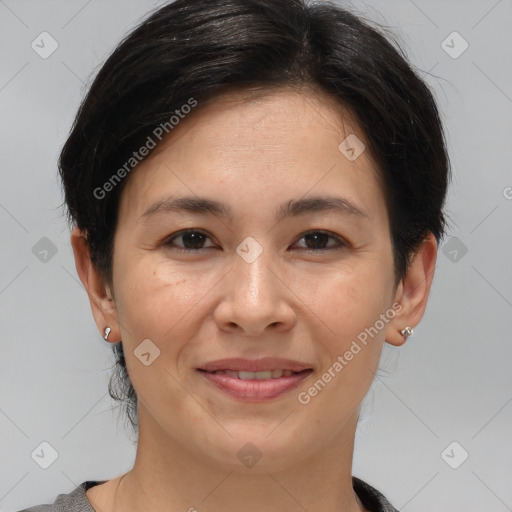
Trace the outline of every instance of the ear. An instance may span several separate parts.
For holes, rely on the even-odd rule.
[[[88,294],[92,312],[97,326],[103,338],[106,327],[110,327],[111,331],[108,340],[110,342],[115,342],[120,340],[120,332],[114,298],[111,289],[105,282],[100,273],[92,262],[86,236],[79,228],[75,227],[71,234],[71,243],[74,255],[76,269],[79,277]]]
[[[400,303],[402,308],[396,315],[387,325],[385,340],[392,345],[399,346],[405,344],[406,338],[399,332],[406,327],[413,328],[418,325],[424,314],[434,274],[437,255],[437,243],[433,234],[429,233],[425,240],[421,243],[408,268],[405,276],[398,285],[395,295],[395,303]]]

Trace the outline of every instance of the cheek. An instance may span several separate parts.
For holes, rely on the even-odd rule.
[[[166,403],[177,414],[182,406],[180,399],[179,371],[177,367],[180,353],[194,334],[197,324],[194,318],[195,307],[204,294],[202,279],[183,273],[151,255],[128,262],[118,261],[117,293],[116,301],[126,363],[130,379],[140,398],[149,408],[151,404]],[[151,362],[146,366],[141,354],[149,351]],[[157,348],[146,342],[144,352],[138,347],[148,338]]]
[[[321,273],[311,274],[301,273],[295,280],[294,286],[300,298],[318,317],[325,325],[333,341],[331,349],[342,348],[346,342],[356,338],[361,331],[375,323],[388,307],[393,287],[392,263],[378,259],[369,257],[358,261],[353,261],[337,268],[333,268]]]
[[[385,334],[385,323],[380,319],[389,307],[393,281],[392,260],[368,257],[359,263],[352,266],[346,266],[317,279],[303,279],[304,294],[311,308],[329,329],[323,330],[326,336],[318,336],[315,340],[317,352],[321,357],[322,367],[318,373],[317,378],[305,392],[300,403],[308,402],[312,407],[310,411],[321,418],[327,408],[331,410],[334,424],[338,424],[347,410],[355,409],[366,394],[373,379],[379,361]]]
[[[178,331],[182,333],[183,329],[192,322],[188,318],[194,315],[194,306],[198,303],[208,287],[208,280],[203,279],[175,267],[171,267],[168,262],[150,255],[123,267],[123,262],[119,262],[118,285],[119,292],[116,301],[120,324],[125,328],[128,338],[125,340],[131,344],[139,342],[146,338],[153,339],[160,347],[164,340],[171,337],[177,341],[182,337],[175,335]],[[186,317],[188,322],[182,322]]]
[[[315,290],[315,311],[324,324],[328,326],[328,335],[315,339],[317,353],[321,355],[321,366],[315,379],[298,397],[299,403],[305,407],[305,414],[316,419],[319,429],[321,423],[325,429],[334,433],[342,429],[347,416],[347,411],[355,411],[368,391],[379,362],[386,329],[374,329],[388,305],[385,299],[389,292],[381,276],[368,274],[368,279],[362,279],[359,273],[357,277],[337,276],[325,282],[322,289]],[[325,410],[331,411],[326,415]]]

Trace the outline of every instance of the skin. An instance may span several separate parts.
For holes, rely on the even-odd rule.
[[[351,473],[355,433],[360,405],[373,380],[384,341],[397,346],[405,342],[399,330],[417,325],[423,316],[433,276],[437,251],[435,239],[430,234],[420,246],[404,278],[396,287],[389,224],[381,182],[368,149],[352,162],[337,147],[351,133],[364,142],[365,136],[346,111],[318,92],[283,88],[264,92],[236,92],[195,108],[129,177],[119,205],[119,220],[115,236],[112,286],[105,282],[91,262],[84,235],[76,228],[71,237],[78,274],[88,293],[98,330],[111,326],[110,342],[122,341],[130,376],[139,398],[139,438],[134,469],[86,492],[96,511],[189,511],[284,511],[365,510],[352,488]],[[247,403],[230,397],[215,389],[195,370],[203,363],[225,357],[259,358],[266,356],[283,357],[309,363],[315,371],[296,389],[264,404]],[[306,406],[298,402],[298,392],[306,390],[349,348],[353,340],[397,302],[402,309]],[[274,211],[284,201],[314,196],[342,196],[365,213],[366,217],[331,211],[313,212],[275,222]],[[195,195],[223,202],[233,210],[231,220],[207,213],[165,212],[146,217],[141,216],[153,204],[172,195]],[[161,350],[160,356],[145,367],[133,352],[144,339],[149,339]],[[235,249],[250,235],[264,250],[252,264],[241,258]],[[263,456],[251,469],[242,464],[236,454],[247,442],[252,442]],[[206,235],[201,246],[182,236],[165,245],[173,233],[192,227]],[[307,235],[322,229],[333,236],[316,242]],[[195,254],[178,251],[184,247],[200,247]]]

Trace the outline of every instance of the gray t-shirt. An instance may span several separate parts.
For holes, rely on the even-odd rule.
[[[107,482],[105,481],[85,481],[68,494],[59,494],[53,504],[46,504],[31,507],[18,512],[95,512],[87,498],[85,493],[89,488]],[[353,488],[366,509],[372,512],[398,512],[380,492],[362,480],[356,477],[352,477],[353,483]]]

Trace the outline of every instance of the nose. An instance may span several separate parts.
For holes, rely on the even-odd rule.
[[[296,314],[293,307],[293,293],[288,282],[279,265],[271,255],[270,251],[263,250],[259,257],[250,263],[246,261],[235,252],[233,259],[233,263],[222,290],[223,295],[214,312],[214,319],[220,329],[226,332],[237,332],[252,337],[262,336],[266,332],[283,332],[292,328],[296,320]]]

